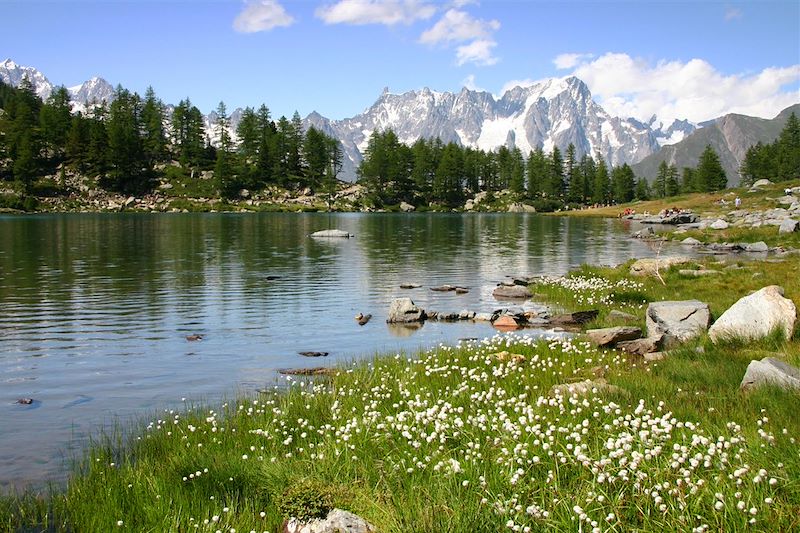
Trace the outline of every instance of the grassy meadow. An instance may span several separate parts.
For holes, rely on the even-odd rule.
[[[289,515],[308,519],[336,506],[357,513],[382,532],[613,531],[788,531],[800,528],[800,420],[795,413],[799,394],[770,387],[742,394],[738,387],[749,360],[772,355],[800,365],[800,341],[773,336],[756,343],[713,344],[704,336],[667,354],[663,362],[647,363],[612,350],[599,350],[580,339],[536,338],[522,332],[452,346],[440,346],[423,353],[386,355],[337,369],[332,375],[313,379],[286,378],[287,385],[213,406],[186,406],[185,411],[164,411],[125,437],[111,436],[93,446],[64,490],[0,498],[0,531],[275,532]],[[708,302],[715,317],[747,292],[772,284],[782,284],[788,297],[800,302],[800,266],[797,261],[707,264],[724,274],[703,278],[683,277],[673,268],[659,279],[630,279],[625,266],[616,269],[585,267],[565,278],[547,279],[532,287],[539,298],[573,309],[600,308],[596,326],[612,324],[607,311],[616,308],[636,315],[642,322],[647,301],[696,298]],[[573,398],[551,393],[551,386],[601,376],[618,388]]]

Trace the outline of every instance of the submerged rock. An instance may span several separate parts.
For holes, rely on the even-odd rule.
[[[325,238],[349,238],[355,236],[346,231],[335,229],[329,230],[323,230],[312,233],[310,237]]]
[[[516,285],[507,286],[501,285],[493,290],[493,296],[498,299],[526,299],[532,296],[530,289],[526,286]]]
[[[320,351],[302,351],[297,354],[307,357],[323,357],[327,356],[330,352]]]
[[[709,329],[709,337],[715,342],[728,338],[758,339],[768,335],[775,329],[780,329],[787,339],[791,337],[797,316],[796,306],[792,300],[783,297],[784,291],[779,285],[768,286],[740,299],[721,315],[717,321]]]

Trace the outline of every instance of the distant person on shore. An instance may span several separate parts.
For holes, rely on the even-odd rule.
[[[741,205],[741,198],[737,196],[735,199],[735,207],[738,209]]]

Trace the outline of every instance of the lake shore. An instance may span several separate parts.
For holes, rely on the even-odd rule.
[[[382,531],[532,531],[541,529],[686,530],[795,529],[798,525],[800,462],[796,450],[800,424],[794,412],[797,393],[769,386],[742,393],[739,385],[750,361],[770,356],[798,366],[800,349],[796,325],[791,336],[772,334],[760,340],[713,342],[706,333],[667,350],[658,361],[592,345],[581,336],[565,340],[496,337],[412,355],[398,354],[338,367],[333,375],[309,380],[294,377],[288,389],[241,397],[220,406],[204,406],[163,414],[125,440],[118,438],[94,446],[66,489],[39,499],[31,495],[0,502],[0,525],[10,530],[35,525],[76,530],[124,530],[277,531],[289,516],[312,517],[335,507],[349,509]],[[644,313],[649,302],[696,299],[706,303],[715,320],[741,297],[764,286],[781,285],[787,298],[800,302],[800,266],[793,260],[747,261],[728,256],[660,270],[658,276],[632,277],[629,264],[616,268],[584,267],[557,282],[536,283],[530,288],[538,297],[571,310],[598,308],[599,315],[587,328],[620,325],[617,310],[634,316],[627,325],[646,329]],[[560,395],[553,386],[591,381],[594,392]],[[681,270],[712,269],[721,273],[699,280]]]

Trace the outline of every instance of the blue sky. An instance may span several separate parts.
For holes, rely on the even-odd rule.
[[[174,103],[187,96],[206,113],[223,99],[229,108],[266,103],[276,116],[317,111],[331,118],[350,117],[372,104],[386,85],[394,93],[428,86],[434,90],[457,91],[464,85],[500,94],[506,86],[574,73],[586,81],[598,101],[613,114],[638,117],[688,118],[696,122],[734,111],[769,117],[800,98],[800,1],[721,2],[590,1],[352,0],[155,1],[0,0],[0,56],[40,69],[54,84],[76,85],[96,74],[140,93],[150,84],[164,101]]]

